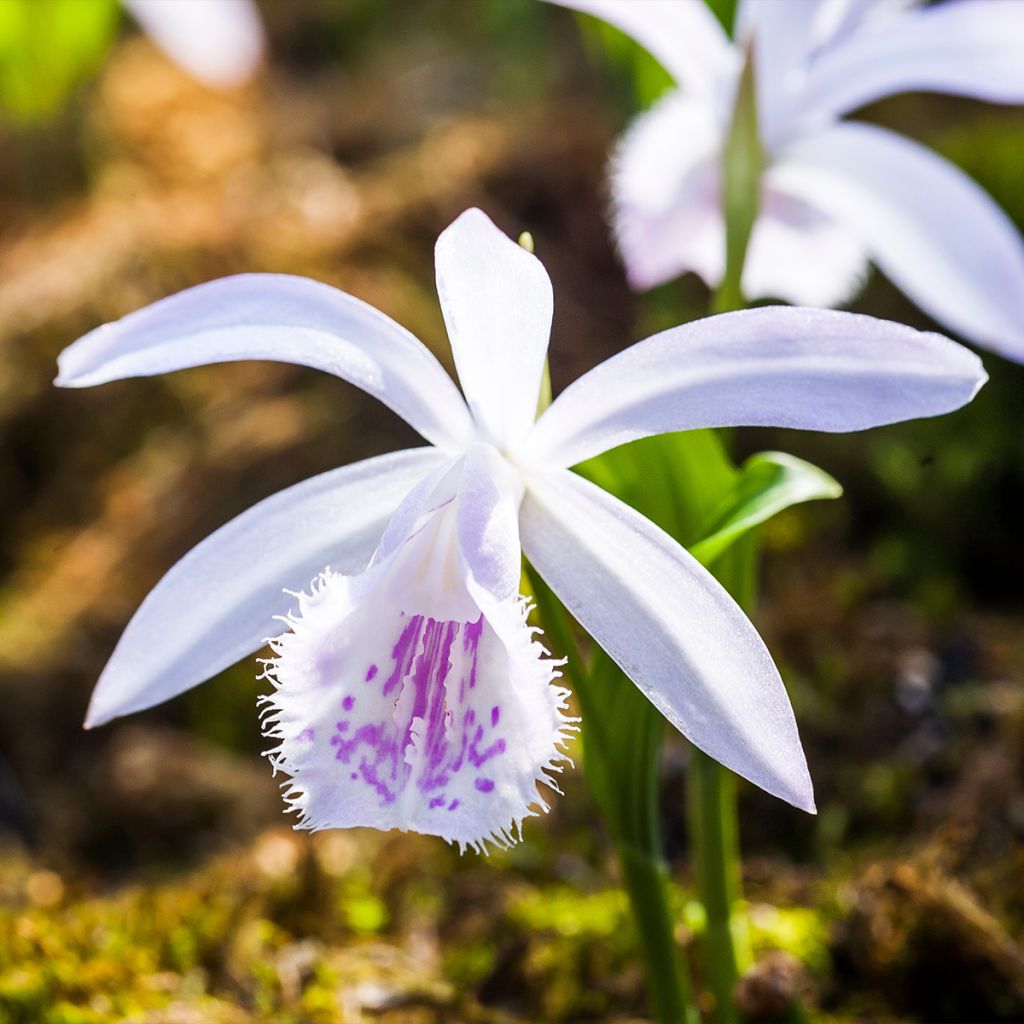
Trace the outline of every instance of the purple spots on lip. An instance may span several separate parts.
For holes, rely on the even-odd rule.
[[[345,711],[351,711],[354,706],[355,702],[355,698],[350,695],[345,697],[342,703],[342,706]]]
[[[443,795],[431,799],[428,806],[429,810],[445,805],[447,798]]]
[[[374,663],[369,666],[365,675],[365,681],[369,682],[373,680],[377,674],[378,670],[378,666]]]
[[[468,759],[474,767],[479,767],[491,759],[504,753],[506,749],[506,743],[503,738],[495,741],[481,753],[478,749],[478,745],[483,736],[483,727],[478,727],[468,751]]]
[[[493,791],[495,787],[495,784],[493,780],[488,778],[477,778],[474,783],[476,790],[482,793],[489,793]]]
[[[448,811],[453,811],[457,809],[460,803],[460,802],[457,798],[452,800],[448,807]]]
[[[313,742],[315,738],[315,730],[311,727],[303,729],[297,736],[296,739],[299,742]]]
[[[317,655],[315,663],[317,672],[322,682],[329,683],[337,679],[341,672],[342,660],[336,651],[324,650]]]
[[[497,726],[500,716],[500,707],[496,705],[491,710],[491,722],[492,728]]]
[[[382,805],[392,804],[396,798],[396,793],[379,777],[376,764],[370,765],[365,759],[360,763],[359,770],[362,779],[374,789],[382,797]]]

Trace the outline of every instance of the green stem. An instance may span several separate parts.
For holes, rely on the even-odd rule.
[[[617,848],[631,908],[643,951],[647,972],[648,988],[654,1020],[658,1024],[699,1024],[700,1019],[687,972],[682,963],[674,934],[672,917],[667,901],[667,873],[664,863],[647,852],[621,842]]]
[[[703,947],[709,982],[716,1004],[715,1019],[721,1024],[735,1024],[739,1020],[734,1003],[735,985],[741,973],[752,965],[753,960],[742,902],[742,887],[736,776],[702,751],[693,748],[688,777],[689,829],[699,895],[705,910],[706,919]],[[749,612],[753,604],[757,577],[757,548],[753,536],[739,541],[714,564],[715,574],[741,606]]]
[[[738,1019],[733,1000],[734,988],[740,973],[739,955],[735,944],[734,921],[739,903],[741,882],[739,868],[738,827],[734,776],[698,748],[692,748],[688,774],[689,829],[698,890],[704,907],[706,920],[702,943],[709,984],[716,1003],[715,1019],[721,1024],[734,1024]]]
[[[658,1024],[701,1024],[687,967],[677,943],[669,904],[668,875],[662,856],[658,806],[660,740],[663,723],[657,711],[623,679],[615,677],[620,704],[612,701],[588,668],[576,644],[568,613],[529,563],[526,570],[546,636],[567,659],[566,667],[585,721],[583,771],[596,804],[613,838],[645,965],[653,1019]]]

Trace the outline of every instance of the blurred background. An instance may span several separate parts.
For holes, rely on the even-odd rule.
[[[419,441],[399,418],[344,382],[285,364],[229,364],[73,392],[52,387],[57,352],[87,330],[188,285],[244,270],[305,274],[345,289],[397,318],[452,367],[433,284],[432,242],[459,211],[476,204],[513,236],[528,229],[556,287],[551,358],[554,390],[634,339],[707,312],[708,291],[692,276],[639,298],[629,293],[606,226],[605,158],[619,130],[667,84],[662,72],[622,38],[540,3],[512,0],[312,0],[260,4],[267,54],[246,83],[213,89],[180,67],[113,0],[0,0],[0,957],[0,1023],[532,1022],[644,1020],[643,978],[612,858],[579,773],[568,773],[550,816],[526,822],[524,843],[507,852],[462,856],[434,838],[358,831],[294,834],[261,751],[254,658],[167,705],[87,734],[80,728],[91,689],[123,626],[151,586],[194,543],[257,500],[319,471]],[[736,439],[742,453],[775,447],[817,462],[847,487],[844,500],[795,508],[768,524],[760,626],[787,680],[816,784],[820,814],[813,819],[745,785],[741,796],[746,888],[761,967],[743,995],[750,1020],[779,1020],[779,993],[799,991],[815,1019],[837,1021],[1007,1021],[1024,1019],[1024,549],[1024,369],[985,354],[991,382],[970,407],[948,417],[844,437],[751,430]],[[897,128],[954,160],[1024,224],[1024,110],[910,95],[856,115]],[[665,826],[682,942],[697,928],[684,823],[685,746],[677,737],[666,746]],[[851,308],[921,326],[934,326],[876,274]]]

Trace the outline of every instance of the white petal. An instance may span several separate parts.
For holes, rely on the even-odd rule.
[[[612,162],[611,177],[614,229],[631,284],[638,289],[653,287],[692,269],[707,279],[717,263],[724,263],[724,243],[714,233],[721,230],[719,157],[723,132],[708,105],[674,90],[634,121],[622,138]]]
[[[548,408],[516,457],[525,465],[568,466],[639,437],[703,427],[752,425],[844,432],[951,411],[968,402],[987,378],[975,354],[943,337],[874,318],[842,312],[784,307],[764,307],[707,318],[664,331],[609,359],[574,382]]]
[[[274,620],[295,603],[283,589],[299,590],[327,564],[345,573],[363,570],[380,538],[386,521],[415,482],[448,460],[437,449],[423,448],[384,455],[314,477],[260,502],[209,536],[176,564],[149,594],[125,630],[93,693],[87,724],[91,726],[163,702],[210,677],[262,646],[267,636],[276,632]]]
[[[290,275],[244,274],[203,284],[161,300],[91,332],[60,353],[58,386],[85,387],[127,377],[147,376],[210,363],[254,359],[269,359],[301,364],[331,373],[353,383],[389,406],[434,444],[461,448],[474,434],[468,410],[452,380],[425,346],[399,325],[368,304],[323,283]]]
[[[750,299],[767,297],[781,299],[795,305],[835,307],[849,300],[861,286],[867,275],[867,253],[857,237],[843,224],[798,196],[788,195],[773,185],[772,172],[769,168],[763,183],[760,213],[752,232],[743,272],[743,292]],[[718,228],[720,267],[712,282],[718,282],[724,269],[724,226],[719,216]]]
[[[124,0],[125,4],[153,40],[183,69],[207,85],[224,88],[241,84],[253,74],[263,57],[264,36],[257,8],[250,0]]]
[[[758,116],[762,137],[768,145],[785,129],[793,99],[800,92],[806,77],[808,56],[814,41],[814,28],[822,0],[743,0],[737,8],[736,35],[740,46],[752,46],[757,85]]]
[[[804,810],[813,811],[812,788],[790,703],[772,658],[751,623],[719,583],[674,540],[634,510],[575,474],[562,471],[530,477],[520,515],[525,555],[572,614],[668,720],[699,748],[762,788]]]
[[[525,608],[517,595],[498,601],[464,574],[464,548],[474,531],[463,531],[460,506],[480,500],[480,488],[463,486],[487,467],[486,460],[466,457],[436,476],[433,489],[420,488],[398,515],[405,537],[360,577],[322,576],[288,621],[292,631],[275,641],[276,658],[268,671],[276,689],[266,700],[265,733],[280,742],[271,754],[275,766],[292,777],[288,798],[306,828],[365,826],[419,831],[482,850],[488,842],[512,843],[523,819],[546,807],[536,788],[539,782],[551,785],[568,724],[563,712],[566,691],[552,684],[557,674],[525,622]]]
[[[461,383],[474,417],[496,443],[503,446],[518,440],[535,420],[551,325],[553,302],[551,281],[539,260],[505,235],[478,209],[466,210],[439,236],[436,247],[437,287]]]
[[[891,94],[909,91],[931,91],[964,95],[995,102],[1024,103],[1024,4],[1018,0],[959,0],[932,5],[876,24],[868,24],[837,45],[826,48],[815,61],[804,86],[802,115],[810,124],[835,117]]]
[[[790,149],[772,173],[776,184],[829,212],[856,234],[883,271],[929,315],[975,342],[1012,359],[1024,361],[1024,242],[1009,219],[980,187],[952,165],[914,142],[867,124],[842,123],[799,142]]]
[[[820,0],[812,32],[813,47],[818,50],[840,43],[861,28],[889,24],[906,14],[907,10],[915,6],[918,0]]]
[[[719,98],[721,86],[739,71],[739,57],[722,28],[703,0],[550,0],[557,4],[599,17],[628,35],[654,56],[677,82],[708,98]]]

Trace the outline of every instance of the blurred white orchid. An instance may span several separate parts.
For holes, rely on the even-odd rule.
[[[158,46],[186,72],[201,82],[215,88],[228,88],[242,84],[252,76],[263,58],[265,42],[261,20],[253,0],[123,0],[124,5]]]
[[[913,89],[956,94],[1002,103],[1024,102],[1024,3],[1019,0],[951,0],[920,8],[905,0],[740,0],[733,43],[702,0],[550,0],[604,19],[647,48],[679,85],[627,130],[612,164],[614,226],[631,283],[642,290],[693,270],[713,287],[721,281],[725,266],[725,235],[722,210],[722,154],[746,51],[753,52],[760,134],[767,161],[761,185],[760,212],[752,233],[741,286],[747,298],[778,297],[796,304],[835,306],[852,296],[871,258],[924,312],[972,341],[1024,362],[1024,244],[1010,220],[980,187],[955,167],[918,144],[876,126],[839,120],[841,116],[883,97]]]
[[[466,401],[426,346],[374,308],[319,282],[279,275],[242,275],[195,287],[90,332],[60,355],[58,384],[75,388],[228,360],[274,359],[315,367],[350,381],[390,406],[432,444],[333,470],[270,497],[219,529],[185,556],[148,595],[123,635],[95,690],[87,722],[92,725],[166,701],[259,648],[282,616],[290,631],[274,640],[264,730],[279,741],[272,761],[292,777],[290,800],[307,828],[365,825],[414,829],[469,845],[510,841],[515,827],[539,805],[537,781],[550,782],[567,726],[557,672],[528,626],[520,591],[521,549],[573,615],[675,727],[713,757],[777,796],[810,811],[813,793],[789,700],[771,657],[749,620],[712,575],[662,529],[566,467],[630,440],[668,431],[751,423],[843,432],[951,410],[970,400],[986,377],[976,356],[945,338],[855,314],[778,307],[727,314],[664,331],[604,362],[568,387],[535,422],[552,318],[552,287],[541,262],[501,233],[479,210],[466,211],[441,235],[435,252],[438,291]]]

